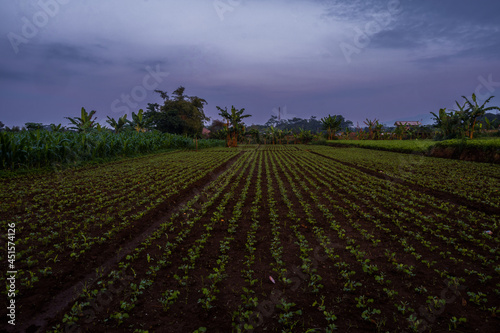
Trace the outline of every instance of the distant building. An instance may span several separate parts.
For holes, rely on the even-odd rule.
[[[396,121],[394,124],[394,126],[420,126],[421,124],[421,122],[419,121]]]
[[[211,132],[211,131],[206,128],[203,128],[202,131],[202,136],[208,138]]]

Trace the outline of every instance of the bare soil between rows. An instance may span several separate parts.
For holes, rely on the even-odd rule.
[[[412,244],[417,252],[438,263],[428,269],[408,253],[404,252],[398,242],[387,234],[375,228],[373,222],[356,213],[347,217],[322,195],[329,189],[318,182],[309,192],[300,187],[299,180],[305,177],[313,178],[313,170],[301,170],[297,166],[290,167],[300,175],[290,183],[285,170],[277,175],[270,170],[263,172],[261,188],[263,192],[257,233],[256,260],[252,268],[258,281],[254,289],[260,305],[252,311],[260,316],[253,332],[281,332],[279,300],[284,299],[303,311],[299,321],[293,332],[303,332],[306,327],[317,328],[316,332],[323,332],[328,323],[316,303],[323,296],[328,310],[337,316],[338,332],[377,332],[376,319],[385,320],[382,332],[404,332],[408,324],[404,316],[376,316],[374,321],[360,319],[363,310],[356,307],[358,297],[362,295],[374,300],[373,305],[384,314],[398,313],[394,305],[397,301],[420,305],[414,306],[419,318],[425,320],[429,325],[426,331],[447,332],[450,315],[467,317],[467,323],[453,332],[497,332],[500,320],[467,301],[466,290],[492,290],[500,280],[491,267],[493,279],[481,286],[470,277],[465,276],[467,289],[450,290],[433,269],[446,270],[461,277],[464,273],[460,265],[453,265],[417,242]],[[216,260],[220,253],[219,244],[227,235],[227,223],[216,223],[195,269],[190,273],[191,279],[182,301],[167,312],[162,309],[158,300],[164,290],[178,287],[173,275],[179,273],[178,267],[183,263],[182,257],[203,233],[202,224],[208,223],[215,208],[211,209],[173,254],[167,267],[160,271],[153,287],[146,290],[128,319],[121,325],[106,320],[111,312],[119,307],[120,298],[116,297],[97,315],[95,321],[79,327],[81,332],[122,332],[138,327],[157,332],[192,332],[200,327],[206,327],[208,332],[229,332],[233,331],[232,316],[241,303],[242,289],[250,287],[241,275],[245,253],[246,234],[251,224],[250,207],[257,193],[254,180],[244,204],[243,214],[231,245],[229,264],[213,309],[207,311],[198,304],[199,290],[208,283],[204,279],[216,265]],[[79,262],[64,261],[60,267],[68,267],[56,276],[59,286],[41,282],[35,289],[36,295],[22,300],[31,302],[30,306],[24,306],[18,318],[33,318],[26,326],[26,332],[42,332],[61,320],[63,311],[68,311],[71,302],[85,280],[89,285],[95,282],[94,269],[102,266],[107,271],[151,233],[184,202],[190,199],[242,156],[241,153],[192,186],[174,201],[163,204],[128,230],[124,231],[104,247],[94,249]],[[284,248],[283,257],[289,277],[295,280],[291,286],[278,280],[273,269],[275,263],[270,251],[272,239],[266,177],[271,177],[280,225],[279,239]],[[500,214],[500,210],[470,202],[457,196],[415,185],[400,179],[385,176],[370,170],[314,153],[330,160],[341,163],[380,179],[389,180],[448,202],[481,211],[488,209],[490,214]],[[359,250],[366,252],[369,259],[387,274],[386,278],[393,281],[391,288],[398,293],[395,299],[390,298],[372,276],[365,274],[359,261],[349,250],[352,245],[349,238],[359,246]],[[310,277],[302,271],[298,239],[291,226],[295,226],[314,250],[310,255],[324,286],[318,295],[309,288]],[[336,221],[346,232],[347,238],[341,238],[320,210],[315,208],[308,214],[299,195],[314,207],[313,195],[332,212]],[[427,311],[426,297],[412,291],[419,286],[426,286],[430,294],[450,299],[442,311]],[[362,285],[352,292],[343,290],[345,281],[341,276],[342,269],[335,265],[341,260],[358,278],[364,277]],[[314,225],[320,227],[333,244],[335,253],[341,257],[336,260],[329,259],[313,231]],[[415,277],[410,277],[398,272],[384,254],[386,249],[397,252],[396,262],[417,267]],[[339,186],[337,195],[327,192],[342,209],[350,208],[339,199],[344,197],[355,202],[358,198]],[[381,245],[374,246],[357,231],[355,223],[382,240]],[[280,179],[297,218],[292,219],[279,190]],[[405,236],[390,219],[380,217],[381,222],[390,229],[391,234],[401,237]],[[144,275],[149,266],[147,262],[135,261],[134,268],[138,276]],[[234,197],[228,202],[224,217],[227,222],[238,198]],[[256,170],[250,175],[247,170],[234,193],[240,195],[246,177],[256,178]],[[453,246],[440,242],[441,249],[456,254]],[[424,208],[418,213],[433,215],[433,208]],[[373,215],[377,214],[368,204],[362,210]],[[469,267],[479,270],[488,270],[475,262]],[[278,160],[273,153],[266,153],[275,164]],[[328,175],[319,175],[319,179],[329,180]],[[409,230],[419,231],[416,226],[409,226]],[[274,276],[276,284],[270,281],[269,276]],[[486,252],[478,249],[480,254],[488,256]],[[311,215],[316,224],[310,224]],[[48,295],[56,295],[49,299],[44,299]],[[300,189],[296,193],[293,184]],[[153,258],[158,253],[151,251]]]
[[[493,207],[487,204],[483,203],[470,201],[465,198],[447,192],[429,188],[402,179],[379,173],[377,171],[347,162],[339,160],[329,156],[324,155],[318,152],[310,151],[312,153],[334,161],[344,165],[361,171],[372,176],[406,186],[415,190],[435,197],[442,200],[452,203],[464,206],[470,209],[484,212],[490,214],[500,214],[500,208]]]
[[[43,279],[34,286],[33,292],[27,291],[20,301],[20,305],[18,309],[17,318],[21,318],[18,322],[16,332],[42,332],[46,330],[47,321],[56,316],[81,293],[83,287],[92,285],[96,280],[98,275],[106,275],[115,264],[132,251],[139,244],[158,228],[158,226],[177,210],[180,205],[199,193],[202,188],[209,184],[234,163],[242,153],[241,153],[213,170],[171,199],[162,203],[129,226],[115,235],[112,239],[101,245],[97,244],[76,261],[67,257],[63,258],[55,265],[51,276]],[[40,251],[48,251],[52,248],[50,244],[45,247],[39,247]],[[24,318],[31,318],[29,321]]]

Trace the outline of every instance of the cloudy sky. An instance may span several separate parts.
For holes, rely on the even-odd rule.
[[[206,115],[218,119],[216,106],[244,108],[253,116],[246,123],[264,123],[281,107],[282,118],[299,117],[304,118],[337,114],[360,124],[367,118],[390,122],[397,120],[425,120],[441,107],[455,108],[455,100],[462,101],[462,95],[470,96],[475,92],[481,100],[497,94],[491,105],[500,105],[500,1],[442,0],[385,0],[369,1],[353,0],[111,0],[19,0],[0,2],[0,120],[8,126],[32,122],[69,124],[65,116],[78,116],[81,108],[97,111],[98,121],[104,124],[107,116],[116,118],[161,100],[154,89],[171,92],[181,85],[186,87],[186,95],[202,97],[207,100]]]

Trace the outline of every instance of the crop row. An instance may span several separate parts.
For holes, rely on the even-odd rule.
[[[31,288],[43,277],[48,277],[57,269],[65,269],[61,265],[70,258],[78,258],[96,246],[103,245],[124,229],[132,227],[144,216],[163,202],[167,202],[234,156],[235,152],[217,154],[209,153],[179,152],[160,155],[150,159],[142,158],[125,163],[118,163],[100,167],[81,169],[77,172],[67,171],[57,175],[36,176],[21,184],[15,179],[3,180],[6,191],[2,192],[2,204],[0,212],[2,221],[15,221],[17,233],[17,269],[22,285],[27,288]]]
[[[42,130],[34,131],[10,132],[0,132],[0,170],[5,169],[52,167],[55,163],[69,163],[121,156],[130,156],[170,149],[178,149],[195,148],[195,144],[191,139],[178,135],[153,131],[144,133],[134,132],[123,132],[118,134],[106,132],[54,132]],[[199,148],[221,146],[225,143],[220,140],[201,140],[198,144]]]
[[[112,271],[84,290],[53,326],[53,332],[63,331],[66,326],[79,325],[83,330],[110,329],[143,332],[163,329],[166,321],[172,331],[204,331],[201,327],[225,331],[280,330],[286,332],[315,330],[320,327],[329,332],[336,330],[420,331],[424,329],[466,329],[486,323],[499,313],[498,297],[500,293],[498,256],[497,215],[489,214],[421,193],[407,185],[376,177],[325,157],[296,147],[277,148],[269,146],[242,152],[235,163],[162,223],[154,233],[114,266]],[[493,236],[483,230],[492,230]]]
[[[328,207],[333,207],[338,209],[338,211],[342,212],[345,218],[349,220],[352,227],[358,231],[362,235],[364,239],[371,241],[375,248],[380,243],[380,239],[362,228],[359,223],[352,220],[352,213],[359,212],[359,216],[363,218],[360,222],[363,221],[375,220],[373,222],[377,221],[376,217],[365,214],[353,203],[348,207],[351,208],[347,210],[341,206],[338,206],[339,202],[331,199],[339,196],[338,186],[334,187],[338,187],[330,193],[323,196],[329,201],[330,201]],[[310,195],[310,199],[315,202],[318,202],[318,198],[313,194],[315,193],[314,188],[319,185],[313,181],[308,180],[313,187],[308,187],[302,180],[307,179],[307,175],[302,171],[296,171],[302,174],[296,178],[300,184],[300,188]],[[363,264],[363,271],[366,273],[372,274],[378,270],[378,266],[370,264],[370,259],[363,259],[363,252],[356,250],[359,246],[356,247],[352,246],[353,239],[351,238],[350,252],[356,254],[360,254],[362,260],[357,260]],[[370,196],[370,189],[369,179],[361,180],[351,182],[354,184],[362,183],[367,185],[362,192],[357,193],[353,193],[357,199],[358,198],[365,199]],[[401,263],[393,262],[395,268],[410,277],[415,276],[415,267],[406,265]],[[454,287],[458,289],[460,281],[465,281],[465,279],[451,276],[448,272],[435,269],[436,272],[442,277],[447,277],[448,281],[452,281]],[[488,269],[490,274],[493,272],[491,266],[498,262],[498,256],[490,256],[496,253],[496,247],[493,248],[489,247],[489,257],[495,260],[487,260],[483,262]],[[328,173],[328,170],[319,170],[322,161],[315,157],[314,162],[315,172],[310,175],[318,180],[322,177],[318,177],[319,173],[323,176]],[[404,248],[404,252],[408,252],[411,251],[413,255],[420,259],[423,258],[411,246],[404,242],[404,238],[401,244]],[[484,283],[491,278],[491,276],[476,271],[472,272],[478,274],[480,282]],[[300,160],[288,160],[286,165],[300,165],[305,160],[303,154]],[[322,184],[327,186],[330,184],[334,184],[346,177],[335,177]],[[367,205],[377,205],[381,198],[373,197],[373,193],[372,195],[371,195],[374,201],[367,202]],[[302,167],[298,167],[297,170],[311,170],[311,165],[302,165]],[[328,208],[324,205],[321,210],[327,214],[325,217],[331,219],[332,215],[328,216]],[[339,236],[342,238],[346,237],[344,232],[346,231],[339,227]],[[381,188],[378,186],[371,186],[371,192],[377,192]],[[381,224],[376,226],[384,229],[390,233],[392,232]],[[378,274],[379,280],[383,280],[384,273]],[[309,202],[306,197],[299,201],[302,203]],[[475,295],[481,294],[487,296],[481,292],[476,293],[471,291],[470,294]],[[488,236],[484,236],[483,242],[486,240],[493,240]],[[393,238],[398,239],[398,234],[392,234]],[[486,304],[486,297],[480,299]],[[398,198],[393,198],[393,203],[397,202]],[[470,275],[471,271],[466,269],[465,272]],[[467,282],[474,284],[474,279]],[[498,274],[498,266],[494,267],[497,271],[496,274]],[[388,288],[388,295],[392,293]],[[496,309],[496,307],[492,307],[488,309]],[[463,271],[458,273],[464,275]],[[495,293],[498,295],[498,288]],[[348,188],[346,192],[351,192]],[[405,196],[401,192],[400,196]],[[422,259],[422,263],[427,260]],[[409,220],[407,224],[412,223]],[[341,176],[345,176],[345,174],[341,174]],[[357,284],[349,284],[354,286]],[[483,308],[487,307],[483,304]],[[345,187],[341,186],[344,190]],[[347,202],[343,200],[345,204]],[[421,235],[419,239],[422,239]],[[434,300],[434,296],[431,296]],[[470,298],[474,300],[474,297]],[[492,304],[490,299],[490,305]]]
[[[484,203],[492,207],[500,208],[500,184],[499,180],[500,166],[493,164],[469,162],[414,155],[357,148],[334,149],[330,147],[316,146],[308,149],[326,156],[331,157],[342,162],[346,162],[369,169],[378,173],[382,176],[386,175],[428,188],[435,190],[448,192],[474,202]]]
[[[152,236],[147,239],[123,260],[117,264],[118,268],[97,282],[98,288],[94,289],[92,293],[81,293],[80,298],[64,316],[61,324],[55,326],[55,332],[66,325],[78,325],[90,323],[89,317],[79,321],[81,315],[94,304],[97,299],[108,291],[112,285],[116,285],[126,277],[127,283],[117,296],[122,299],[114,303],[116,308],[101,320],[105,322],[109,321],[111,325],[120,325],[126,320],[138,301],[137,299],[144,291],[153,289],[161,290],[161,296],[152,299],[153,306],[160,305],[163,311],[167,312],[181,299],[186,296],[186,292],[194,282],[190,275],[196,268],[207,244],[213,237],[214,229],[227,220],[225,213],[233,192],[240,183],[248,164],[248,155],[237,161],[230,170],[223,173],[198,195],[193,198],[157,230]],[[212,285],[200,289],[199,303],[203,307],[209,309],[216,296],[216,285],[223,276],[221,265],[225,265],[226,257],[218,258],[219,267],[211,276]],[[166,276],[166,270],[171,278],[168,288],[156,286],[165,282],[156,278]],[[220,245],[223,257],[228,250],[228,239],[224,239]],[[177,251],[180,246],[185,247],[184,255],[171,255]],[[227,230],[229,238],[237,230],[231,229],[231,222]],[[135,290],[142,282],[144,287],[139,295]],[[241,210],[241,203],[234,207],[234,214],[238,215],[238,206]],[[192,239],[193,229],[197,230],[196,238]],[[150,267],[142,267],[145,260]],[[187,239],[191,239],[190,243],[186,243]]]

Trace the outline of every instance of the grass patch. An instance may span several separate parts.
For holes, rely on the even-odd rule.
[[[455,148],[460,151],[467,150],[494,151],[500,150],[500,138],[496,137],[482,137],[484,138],[470,139],[454,139],[441,141],[435,143],[434,147],[445,148]]]
[[[336,140],[332,141],[327,141],[327,145],[356,147],[372,149],[391,151],[409,153],[427,153],[436,143],[436,141],[430,140]]]

